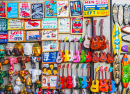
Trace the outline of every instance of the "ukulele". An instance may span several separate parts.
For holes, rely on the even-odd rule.
[[[113,67],[110,67],[110,78],[109,82],[110,90],[108,93],[112,93],[116,91],[115,82],[116,81],[111,80],[111,72],[112,74]]]
[[[97,80],[97,76],[99,68],[98,66],[96,69],[95,79],[92,81],[92,84],[90,88],[91,91],[94,92],[99,92],[99,81]]]
[[[109,87],[107,84],[106,80],[104,80],[103,70],[103,66],[101,66],[102,80],[101,78],[100,83],[99,90],[103,92],[104,92],[108,91]]]
[[[82,88],[81,78],[78,76],[78,72],[79,64],[77,64],[76,69],[76,87],[74,88]]]
[[[94,53],[91,55],[93,56],[92,61],[95,63],[99,62],[99,59],[98,54],[95,50]]]
[[[106,52],[102,51],[100,53],[100,59],[99,57],[100,62],[106,62],[107,58],[106,56]]]
[[[58,71],[58,79],[57,79],[56,89],[61,89],[62,85],[61,85],[61,78],[60,78],[60,68],[61,68],[61,64],[58,69],[59,69],[59,71]],[[62,79],[63,80],[63,79]],[[63,82],[63,81],[62,81]]]
[[[73,74],[73,65],[72,63],[71,70],[71,74],[73,81],[73,87],[76,87],[76,78]]]
[[[61,45],[62,40],[60,40],[59,46],[59,50],[57,54],[57,58],[56,61],[57,63],[61,63],[63,61],[62,54],[61,49],[60,51]]]
[[[101,19],[100,24],[100,43],[101,45],[100,50],[106,49],[107,47],[106,43],[106,39],[104,35],[103,34],[103,23],[104,19]]]
[[[92,50],[96,50],[100,48],[101,46],[100,40],[99,36],[96,36],[96,24],[97,20],[94,20],[93,26],[94,28],[94,35],[91,39],[91,48]]]
[[[71,38],[69,38],[69,60],[67,61],[73,61],[73,52],[74,51],[70,50],[71,44]]]
[[[86,26],[88,29],[86,36],[85,34],[85,39],[83,43],[83,46],[86,48],[90,48],[90,38],[88,36],[88,32],[90,32],[91,28],[90,24],[90,20],[87,20],[86,22]]]
[[[64,62],[67,62],[69,59],[69,54],[68,56],[69,53],[67,49],[66,51],[66,44],[67,38],[66,36],[64,42],[65,40],[65,51],[64,58]]]
[[[108,67],[105,67],[104,71],[105,69],[105,79],[104,79],[107,83],[109,86],[109,80],[107,79],[107,75]],[[111,91],[110,90],[110,86],[108,90],[108,91],[105,92]]]
[[[107,62],[109,63],[113,63],[114,62],[114,58],[112,53],[110,51],[109,44],[109,40],[107,40],[108,51],[107,56]]]
[[[85,52],[86,61],[84,62],[88,62],[88,63],[92,61],[91,52],[89,51],[87,52]]]
[[[87,81],[85,80],[87,80],[85,76],[84,75],[84,70],[83,70],[85,66],[85,64],[82,64],[82,76],[79,78],[81,78],[82,88],[86,88],[87,86]]]
[[[87,64],[87,88],[86,86],[87,89],[90,88],[91,84],[91,77],[89,76],[90,64]]]
[[[79,53],[80,57],[80,62],[85,62],[86,61],[85,52],[82,50],[81,49],[82,37],[80,39],[79,50],[80,48],[80,55]]]
[[[69,63],[67,66],[67,75],[68,73],[67,82],[67,88],[72,88],[73,87],[72,78],[73,77],[69,76]]]
[[[74,44],[75,48],[75,51],[73,53],[73,59],[74,57],[73,61],[74,63],[78,63],[80,60],[79,51],[76,50],[76,43],[77,39],[76,37],[74,41],[75,45]]]
[[[62,72],[62,76],[63,80],[64,88],[67,88],[67,77],[64,76],[64,75],[65,63],[62,68],[63,69]]]

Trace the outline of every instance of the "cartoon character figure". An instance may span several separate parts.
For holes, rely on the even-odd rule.
[[[65,14],[67,10],[68,4],[66,2],[66,5],[61,7],[62,8],[60,8],[58,13],[60,13],[57,15],[61,15],[59,14],[64,13]]]
[[[41,57],[32,56],[31,55],[30,60],[32,64],[32,68],[35,69],[36,67],[36,63],[41,61]]]
[[[7,43],[7,45],[5,47],[5,51],[6,55],[10,56],[11,54],[12,56],[14,45],[13,47],[12,43]]]
[[[51,69],[52,68],[47,68],[48,75],[51,75],[51,71],[52,73]]]
[[[19,70],[18,73],[20,76],[22,82],[24,83],[25,81],[25,76],[29,74],[29,71],[27,70]]]
[[[16,79],[16,84],[13,89],[15,94],[19,94],[20,92],[20,87],[18,86],[22,85],[21,80],[19,77]]]
[[[4,45],[0,45],[0,58],[3,58],[5,54],[5,50],[3,46]]]
[[[32,45],[29,43],[25,43],[23,46],[23,50],[25,55],[32,55]]]
[[[48,73],[47,72],[47,68],[45,67],[43,67],[43,75],[47,75]]]
[[[58,68],[54,67],[53,72],[54,75],[57,75],[57,69]]]
[[[48,3],[46,6],[47,10],[46,11],[48,16],[53,16],[54,14],[53,9],[52,9],[50,4]]]
[[[14,52],[16,56],[24,55],[23,54],[23,45],[22,47],[21,43],[16,43],[14,47]]]
[[[36,56],[42,55],[41,54],[41,45],[40,47],[39,43],[35,43],[33,46],[32,51],[33,49],[33,55]]]
[[[11,69],[8,69],[14,71],[14,64],[18,63],[18,62],[17,58],[13,57],[9,57],[7,58],[9,61],[9,68]]]

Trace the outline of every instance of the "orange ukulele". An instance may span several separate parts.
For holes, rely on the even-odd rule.
[[[96,36],[96,24],[97,20],[94,20],[94,25],[93,23],[94,31],[94,35],[91,39],[91,48],[92,50],[96,50],[100,48],[101,47],[100,38],[99,36]]]
[[[109,84],[109,80],[107,79],[107,75],[108,67],[105,67],[104,71],[105,69],[105,79],[104,79],[107,83],[109,87],[108,91],[105,92],[107,92],[111,90]]]
[[[106,52],[102,51],[100,53],[100,60],[99,58],[100,62],[106,62],[107,58],[106,56]]]
[[[64,88],[67,88],[67,77],[64,76],[64,75],[65,63],[62,68],[63,69],[62,72],[62,76],[63,80]]]
[[[93,58],[92,56],[92,61],[95,63],[99,62],[99,59],[98,54],[95,50],[93,54],[92,53]]]
[[[67,88],[72,88],[73,87],[72,78],[69,74],[69,63],[67,66],[67,77],[68,75],[67,80]]]
[[[87,64],[87,88],[86,86],[87,89],[90,88],[91,84],[91,77],[89,76],[90,72],[89,74],[90,66],[90,64]]]

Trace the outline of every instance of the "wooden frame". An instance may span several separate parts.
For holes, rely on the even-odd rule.
[[[9,19],[7,20],[7,30],[23,30],[24,29],[24,25],[26,25],[24,24],[24,20],[23,19]],[[9,23],[10,20],[22,20],[22,26],[23,28],[9,28],[10,24]],[[16,25],[18,25],[18,23]],[[15,24],[15,23],[14,24]]]
[[[57,4],[58,2],[59,1],[63,2],[67,1],[68,3],[68,15],[66,16],[58,16],[58,3],[57,6],[57,18],[60,17],[69,17],[70,16],[69,12],[70,14],[70,6],[69,8],[70,4],[69,6],[69,0],[57,0]],[[65,15],[66,15],[66,14],[65,13]]]
[[[84,18],[82,17],[73,17],[76,18],[83,18],[83,24],[82,33],[72,33],[72,19],[74,18],[71,18],[71,34],[76,34],[76,35],[85,33],[84,32]]]
[[[1,27],[0,30],[1,31],[7,31],[7,19],[3,18],[1,19],[0,20],[0,27]],[[2,25],[3,26],[1,26],[1,25]]]
[[[6,15],[7,8],[6,10],[7,6],[7,2],[5,1],[0,1],[1,2],[5,2],[5,17],[0,17],[1,18],[6,18],[7,14]]]
[[[31,3],[31,20],[40,20],[44,18],[44,5],[43,3]],[[38,19],[33,19],[32,16],[32,4],[42,4],[43,6],[42,10],[43,8],[43,14],[42,12],[43,16],[43,17]]]

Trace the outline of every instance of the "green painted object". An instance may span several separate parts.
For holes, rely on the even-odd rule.
[[[7,76],[8,74],[8,72],[6,71],[0,71],[0,84],[3,84],[4,82],[3,77]]]
[[[0,58],[3,58],[5,54],[5,50],[3,46],[4,45],[0,45]]]

